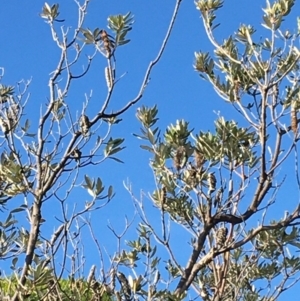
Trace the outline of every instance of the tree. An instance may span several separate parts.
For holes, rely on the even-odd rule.
[[[2,206],[6,206],[15,198],[24,198],[25,203],[11,210],[6,220],[1,223],[1,259],[12,259],[13,276],[1,282],[3,294],[16,301],[28,298],[32,300],[178,300],[184,299],[266,301],[277,300],[281,294],[299,281],[300,259],[296,256],[299,246],[299,206],[293,196],[288,196],[295,205],[293,211],[287,212],[282,208],[284,184],[293,178],[299,190],[297,143],[299,139],[297,112],[299,108],[299,65],[300,53],[295,44],[299,37],[300,29],[294,34],[284,30],[283,20],[291,13],[295,0],[281,0],[266,4],[262,24],[268,31],[268,38],[258,38],[254,26],[241,25],[235,33],[219,44],[215,37],[216,13],[224,3],[219,0],[198,0],[195,6],[200,12],[207,35],[214,48],[214,54],[201,52],[195,54],[195,69],[203,79],[209,82],[218,94],[240,116],[239,122],[219,116],[215,123],[215,132],[195,132],[186,120],[179,120],[160,133],[158,106],[138,108],[136,116],[142,127],[136,137],[144,141],[140,148],[150,152],[155,191],[137,198],[130,184],[126,185],[139,216],[138,237],[128,241],[125,249],[121,245],[132,223],[128,222],[123,233],[119,234],[111,227],[112,232],[120,246],[110,258],[109,267],[104,271],[103,247],[98,244],[101,266],[92,266],[88,275],[81,272],[83,257],[79,247],[83,225],[88,227],[96,244],[98,240],[87,214],[106,205],[114,195],[112,187],[105,189],[101,179],[86,175],[83,186],[92,197],[82,210],[69,214],[66,207],[71,193],[76,187],[80,172],[84,166],[98,165],[108,158],[122,150],[123,138],[110,138],[111,127],[118,123],[121,115],[141,98],[152,68],[160,59],[173,26],[181,1],[177,1],[167,34],[157,58],[150,63],[140,91],[136,98],[115,113],[106,113],[116,82],[116,49],[128,42],[127,35],[133,25],[131,14],[108,17],[110,33],[100,29],[91,30],[83,27],[89,0],[82,5],[78,4],[80,21],[72,39],[67,39],[68,32],[63,31],[60,39],[55,26],[59,20],[59,5],[45,5],[41,16],[49,23],[54,40],[61,51],[61,59],[50,79],[50,99],[41,116],[36,133],[30,129],[28,121],[23,124],[23,113],[26,109],[26,93],[28,86],[16,93],[12,86],[1,86],[3,144],[6,149],[1,156]],[[88,67],[98,52],[108,61],[105,70],[108,91],[102,109],[91,117],[85,113],[90,100],[88,96],[79,117],[67,101],[71,81],[77,77],[83,78],[88,70],[76,77],[71,70],[88,44],[95,46],[96,52],[88,58]],[[59,225],[48,238],[42,231],[44,205],[51,199],[57,199],[61,204],[62,218]],[[15,215],[27,212],[29,220],[29,229],[18,227]],[[108,125],[107,135],[97,137],[97,126],[101,121]],[[269,217],[279,202],[281,218]],[[75,59],[70,59],[68,52],[73,45],[76,51]],[[293,152],[295,156],[295,174],[290,171]],[[148,201],[155,206],[156,214],[149,212]],[[104,155],[99,161],[97,155],[102,149]],[[190,244],[178,243],[178,236]],[[72,270],[68,271],[66,261],[72,263]],[[25,265],[19,266],[25,254]],[[99,198],[107,201],[99,205]],[[55,142],[48,145],[51,136]],[[72,251],[68,252],[68,245],[72,245]],[[63,78],[64,88],[59,80]],[[61,266],[55,264],[60,259]]]
[[[194,68],[203,79],[208,81],[220,97],[240,114],[243,127],[235,120],[226,120],[221,116],[215,120],[215,133],[199,131],[196,135],[186,120],[177,120],[176,124],[170,124],[162,135],[158,123],[158,107],[141,107],[136,116],[143,126],[138,138],[147,141],[140,146],[152,154],[151,165],[157,189],[148,197],[160,213],[160,227],[158,228],[145,209],[145,200],[135,197],[130,186],[126,187],[133,198],[142,220],[139,230],[140,238],[129,243],[132,249],[126,256],[127,261],[135,251],[137,256],[145,256],[151,277],[147,278],[148,290],[136,292],[148,300],[165,300],[169,293],[169,300],[181,300],[189,295],[190,299],[198,296],[203,300],[278,300],[281,294],[299,281],[300,258],[296,255],[300,248],[299,233],[300,208],[296,196],[289,194],[289,201],[295,205],[292,212],[285,211],[284,196],[279,194],[286,181],[293,182],[299,191],[298,153],[297,148],[299,137],[298,123],[299,97],[299,67],[300,51],[296,45],[300,33],[299,20],[296,34],[284,30],[283,21],[290,13],[295,1],[283,0],[267,3],[263,11],[263,27],[268,30],[268,37],[258,38],[254,26],[242,24],[236,31],[220,44],[215,37],[216,13],[223,6],[223,1],[212,1],[198,0],[195,5],[201,14],[206,34],[214,48],[213,55],[208,52],[196,52]],[[159,289],[157,274],[161,270],[160,259],[154,255],[158,246],[166,250],[168,277],[164,278],[167,285],[165,290]],[[184,251],[173,247],[176,242],[177,225],[183,228],[190,240],[190,246]],[[271,217],[277,201],[280,205],[281,218],[277,219]],[[185,263],[179,253],[189,253]],[[290,158],[294,152],[296,158],[293,164]],[[291,166],[295,168],[295,173],[291,172]]]
[[[0,172],[1,184],[1,206],[4,211],[14,199],[21,200],[20,204],[9,210],[7,217],[0,224],[1,249],[0,256],[1,260],[11,260],[12,276],[1,281],[1,299],[18,300],[28,299],[33,300],[105,300],[110,300],[111,290],[118,295],[116,288],[100,285],[95,278],[95,265],[91,268],[89,276],[82,274],[83,268],[82,254],[78,244],[82,227],[90,225],[88,217],[91,213],[106,206],[114,196],[113,186],[105,187],[101,179],[84,175],[84,184],[78,181],[84,167],[97,166],[109,158],[121,162],[115,155],[124,148],[124,139],[112,137],[112,127],[121,122],[120,116],[141,99],[147,86],[152,69],[160,61],[172,30],[181,1],[176,2],[170,24],[160,48],[154,60],[150,61],[139,90],[134,98],[112,112],[110,107],[115,87],[122,77],[117,67],[117,50],[130,42],[128,37],[134,21],[132,14],[108,16],[108,30],[101,28],[91,29],[84,27],[90,0],[76,1],[78,13],[78,22],[75,28],[59,26],[67,22],[60,17],[59,3],[51,5],[45,3],[40,15],[49,26],[53,40],[60,53],[60,58],[49,78],[49,90],[48,101],[41,109],[37,126],[32,130],[30,120],[24,118],[28,109],[30,81],[22,81],[16,86],[0,84],[1,107],[0,126],[2,131]],[[98,111],[91,116],[88,112],[92,95],[88,93],[84,102],[71,102],[68,98],[72,92],[72,86],[75,80],[83,80],[88,73],[91,65],[99,55],[106,63],[103,73],[107,86],[107,95]],[[42,226],[52,223],[44,219],[46,210],[45,205],[56,200],[60,207],[60,215],[57,219],[54,231],[49,235],[42,231]],[[80,184],[90,195],[91,200],[70,210],[70,196]],[[110,277],[112,284],[117,277],[122,281],[122,275],[116,274],[113,262]],[[78,73],[79,65],[83,63],[86,67]],[[72,265],[69,271],[66,261]],[[4,69],[0,79],[4,80]],[[27,214],[28,221],[22,221]]]

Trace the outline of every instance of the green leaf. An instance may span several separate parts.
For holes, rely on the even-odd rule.
[[[18,257],[14,257],[12,260],[12,265],[13,269],[14,269],[18,261]]]
[[[10,212],[12,213],[16,213],[21,212],[25,210],[24,208],[19,207],[14,209]]]
[[[120,151],[126,147],[117,147],[120,145],[124,142],[124,139],[119,138],[115,139],[110,138],[104,151],[105,158]]]
[[[86,175],[83,177],[85,178],[86,186],[91,189],[93,189],[94,185],[93,181]]]
[[[148,151],[152,153],[154,153],[154,152],[153,148],[145,145],[140,145],[141,148]]]
[[[96,188],[96,195],[98,195],[102,192],[104,188],[103,187],[102,182],[100,178],[97,179]]]
[[[112,155],[117,153],[124,149],[126,147],[117,147],[119,148],[112,149],[109,153],[109,155]]]
[[[111,198],[113,194],[113,186],[110,185],[108,191],[108,199],[112,199]]]
[[[127,44],[130,40],[126,38],[127,33],[132,29],[133,19],[133,15],[132,17],[130,12],[125,15],[121,15],[109,16],[108,19],[108,26],[115,34],[115,47]]]
[[[119,163],[125,163],[123,161],[115,157],[108,157],[108,158],[118,162]]]

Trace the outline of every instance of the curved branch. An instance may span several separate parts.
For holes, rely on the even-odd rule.
[[[162,56],[165,49],[175,23],[175,22],[179,9],[182,0],[177,0],[176,3],[172,17],[165,37],[163,41],[160,49],[155,59],[149,63],[149,65],[147,69],[139,92],[137,96],[132,100],[126,104],[123,108],[118,111],[114,113],[107,114],[103,111],[101,111],[92,123],[94,123],[101,118],[109,118],[116,117],[127,111],[129,108],[135,104],[141,99],[148,84],[150,75],[153,67],[158,63]]]

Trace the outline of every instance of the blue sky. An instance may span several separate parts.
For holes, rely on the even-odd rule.
[[[234,119],[243,122],[232,108],[217,96],[211,86],[200,78],[193,68],[195,50],[211,51],[212,48],[205,34],[199,12],[195,8],[193,1],[183,0],[174,29],[161,61],[153,70],[150,82],[141,101],[122,116],[123,122],[114,127],[113,137],[124,137],[126,148],[119,156],[126,164],[120,164],[110,161],[96,167],[84,169],[83,174],[100,177],[107,186],[112,183],[117,193],[112,203],[105,209],[96,213],[92,219],[101,239],[106,241],[108,250],[114,250],[115,243],[105,226],[108,219],[118,229],[122,229],[124,222],[124,213],[132,217],[133,205],[122,183],[128,179],[132,184],[134,192],[139,196],[140,190],[152,192],[154,185],[153,177],[149,164],[150,155],[138,148],[140,143],[132,134],[139,133],[140,126],[135,117],[136,109],[142,105],[152,106],[156,104],[159,110],[159,123],[163,131],[169,123],[175,123],[177,119],[189,120],[191,128],[195,128],[195,132],[213,130],[214,121],[217,117],[217,112],[229,119]],[[60,54],[51,38],[49,26],[39,17],[44,1],[37,0],[30,2],[11,0],[2,2],[0,13],[0,33],[1,39],[0,66],[5,68],[5,75],[1,83],[8,85],[14,84],[22,79],[33,79],[29,89],[31,94],[26,113],[32,124],[32,130],[38,121],[40,108],[47,102],[49,73],[54,70]],[[118,85],[112,100],[112,108],[117,110],[137,95],[149,62],[156,56],[167,28],[169,20],[172,14],[175,1],[168,0],[164,1],[156,0],[151,1],[135,0],[122,1],[112,0],[100,1],[92,0],[89,8],[84,27],[95,28],[106,28],[108,15],[124,14],[130,11],[134,15],[135,22],[129,36],[131,43],[119,48],[116,54],[119,74],[126,73]],[[218,21],[222,24],[216,31],[217,38],[221,41],[238,28],[241,23],[252,24],[258,29],[257,38],[264,35],[268,32],[259,25],[262,19],[262,9],[266,1],[237,0],[226,0],[224,6],[218,13]],[[81,110],[85,94],[93,90],[93,97],[88,112],[92,116],[106,96],[106,86],[104,76],[105,59],[99,56],[93,63],[89,74],[73,84],[67,100],[74,110]],[[60,3],[60,18],[65,20],[64,26],[75,26],[77,14],[73,0],[65,0]],[[284,25],[292,31],[296,29],[296,14],[300,7],[298,3]],[[72,202],[83,202],[89,197],[83,192],[73,196]],[[49,202],[46,206],[49,217],[56,214],[56,207]],[[273,214],[280,216],[283,211],[278,209]],[[51,227],[44,231],[52,231]],[[148,204],[150,212],[152,206]]]

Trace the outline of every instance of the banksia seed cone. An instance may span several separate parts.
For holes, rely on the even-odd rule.
[[[277,84],[273,86],[273,92],[275,103],[277,103],[279,92],[278,84]]]
[[[234,83],[234,87],[233,91],[234,95],[234,100],[236,101],[240,101],[239,88],[240,90],[240,84],[238,80],[235,80]]]
[[[131,295],[131,289],[129,285],[129,283],[127,279],[123,273],[119,272],[117,273],[117,277],[121,285],[121,287],[126,299],[129,299]]]
[[[167,196],[167,190],[165,186],[163,186],[161,190],[161,205],[163,209],[165,202],[166,204]]]
[[[83,125],[89,126],[89,119],[86,115],[82,115],[81,118],[80,122],[81,126],[85,126]]]
[[[221,247],[225,245],[223,244],[225,244],[228,232],[228,229],[224,227],[217,229],[216,237],[215,239],[218,246]]]
[[[85,135],[87,134],[90,126],[90,122],[89,119],[86,115],[82,115],[79,121],[79,124],[82,134]]]
[[[101,30],[100,35],[101,39],[103,42],[103,47],[106,52],[107,59],[108,57],[109,59],[112,53],[112,49],[111,51],[112,44],[106,31],[105,30]]]
[[[297,120],[297,114],[295,106],[295,102],[293,101],[291,105],[291,128],[295,135],[297,134],[298,121]]]
[[[215,191],[216,187],[216,185],[217,181],[215,175],[214,177],[214,173],[209,173],[208,176],[207,180],[209,188],[210,191],[212,191],[210,192]]]
[[[220,187],[216,193],[214,202],[214,206],[215,208],[220,205],[221,201],[222,201],[223,193],[223,189],[221,186],[221,189]]]
[[[196,150],[194,152],[194,157],[196,166],[201,172],[204,162],[205,164],[205,160],[203,154]]]
[[[46,182],[50,175],[51,171],[50,166],[49,168],[49,164],[48,162],[44,162],[43,164],[42,162],[41,169],[41,180],[42,178],[44,182]]]
[[[173,161],[174,166],[177,170],[178,171],[182,168],[182,164],[185,154],[185,148],[183,146],[179,146],[176,151],[174,156]]]
[[[78,148],[76,148],[72,151],[71,156],[76,160],[74,161],[79,161],[81,157],[82,153]]]
[[[189,175],[191,179],[195,179],[197,175],[197,171],[195,167],[196,166],[193,166],[189,161]]]

